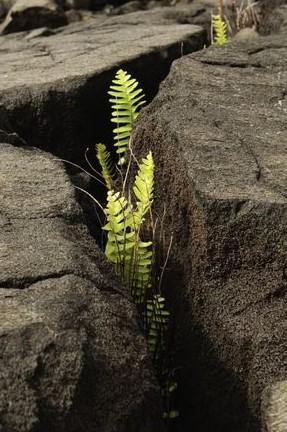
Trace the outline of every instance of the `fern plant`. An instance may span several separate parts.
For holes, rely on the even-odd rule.
[[[116,163],[112,164],[112,157],[104,144],[96,144],[96,154],[100,167],[100,173],[107,187],[107,202],[104,211],[106,222],[102,228],[106,233],[106,239],[105,254],[108,260],[114,264],[116,270],[120,277],[127,285],[142,317],[143,325],[147,339],[147,344],[155,364],[164,399],[165,413],[164,419],[168,420],[174,417],[175,411],[170,409],[170,391],[165,390],[170,387],[170,376],[168,368],[164,364],[163,358],[167,356],[167,349],[166,336],[169,323],[170,314],[166,307],[165,299],[161,291],[162,274],[166,266],[167,258],[164,263],[160,277],[154,277],[153,267],[159,260],[154,257],[155,248],[153,242],[154,228],[152,236],[147,235],[152,217],[151,209],[154,197],[154,163],[151,151],[139,163],[135,159],[131,150],[131,133],[140,108],[145,103],[143,91],[138,87],[138,82],[126,72],[120,69],[116,74],[108,93],[111,97],[112,116],[111,120],[116,126],[113,131],[114,135],[114,146],[117,157]],[[127,188],[130,166],[133,159],[139,165],[132,186]]]
[[[138,88],[138,82],[126,72],[121,69],[118,70],[108,93],[112,97],[108,100],[112,103],[112,117],[111,121],[116,124],[116,128],[113,129],[114,137],[114,146],[116,147],[116,151],[119,156],[118,164],[123,165],[126,160],[125,156],[128,149],[129,142],[134,123],[138,115],[139,109],[145,102],[145,97],[142,89]]]
[[[228,42],[227,27],[227,26],[223,18],[219,14],[217,15],[212,15],[212,44],[219,46],[220,46],[227,43]]]
[[[154,197],[154,163],[151,151],[138,163],[133,154],[131,146],[131,133],[140,108],[145,103],[142,89],[138,88],[138,82],[123,70],[118,70],[108,93],[111,97],[112,111],[111,121],[118,126],[114,129],[114,145],[118,161],[114,164],[112,155],[104,144],[98,143],[95,147],[97,160],[100,166],[100,172],[93,167],[87,156],[88,148],[85,153],[85,158],[89,166],[98,176],[93,175],[74,163],[69,163],[82,170],[107,188],[106,206],[104,208],[99,201],[87,191],[77,186],[77,188],[88,195],[103,210],[106,220],[104,225],[98,215],[99,221],[106,236],[105,254],[108,260],[113,263],[118,274],[127,285],[142,317],[142,324],[146,334],[147,344],[154,361],[163,399],[164,413],[163,417],[169,427],[169,421],[177,416],[178,412],[172,408],[172,400],[171,395],[175,390],[177,385],[168,366],[168,345],[166,341],[166,336],[170,321],[170,314],[166,307],[165,299],[162,293],[161,286],[169,255],[172,242],[172,235],[164,262],[154,242],[157,220],[154,224],[151,209]],[[126,187],[131,184],[129,177],[131,162],[136,162],[138,168],[132,186]],[[162,218],[159,236],[160,242],[165,239]],[[162,241],[164,250],[165,241]],[[155,269],[160,270],[158,274]]]
[[[137,200],[135,208],[120,192],[108,191],[107,202],[107,206],[105,212],[107,219],[107,223],[103,228],[108,234],[105,252],[108,259],[115,264],[117,271],[130,288],[132,294],[136,303],[139,304],[143,303],[146,292],[150,285],[151,275],[152,253],[151,247],[153,241],[142,241],[140,233],[145,216],[152,206],[153,194],[154,163],[151,152],[149,153],[139,166],[138,172],[135,179],[133,190]]]

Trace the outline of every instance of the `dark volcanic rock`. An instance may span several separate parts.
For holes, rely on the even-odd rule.
[[[166,231],[175,233],[170,265],[171,273],[166,279],[170,296],[174,297],[177,328],[176,340],[179,347],[178,360],[181,367],[181,430],[194,430],[219,432],[282,431],[286,429],[286,409],[284,405],[287,377],[287,271],[287,135],[286,126],[287,104],[287,33],[274,36],[262,38],[245,45],[232,44],[219,48],[213,47],[174,62],[170,74],[161,87],[158,95],[148,108],[141,114],[134,139],[135,152],[139,158],[150,149],[154,152],[156,168],[156,205],[158,210],[166,203]]]
[[[143,337],[139,330],[135,308],[128,296],[117,281],[110,266],[106,262],[84,225],[82,213],[74,197],[74,190],[60,163],[47,154],[35,149],[24,149],[1,143],[0,171],[1,175],[0,248],[0,429],[5,432],[31,432],[37,430],[53,432],[116,431],[135,432],[161,429],[160,401]]]
[[[54,0],[17,0],[17,1],[10,10],[5,20],[0,27],[0,33],[4,33],[19,32],[39,27],[49,27],[53,28],[65,25],[67,24],[67,19],[62,9],[60,9]]]
[[[14,131],[28,141],[30,145],[39,146],[57,155],[77,162],[82,161],[85,149],[89,146],[93,148],[95,142],[108,141],[110,137],[105,131],[110,129],[110,109],[107,96],[108,87],[115,72],[120,67],[127,69],[137,77],[149,98],[155,94],[159,82],[167,73],[173,59],[202,47],[205,41],[205,33],[200,27],[176,24],[173,19],[164,18],[166,9],[147,11],[116,17],[108,17],[99,16],[55,30],[56,34],[45,37],[29,38],[29,34],[15,34],[0,38],[1,55],[0,76],[0,102],[5,108]]]

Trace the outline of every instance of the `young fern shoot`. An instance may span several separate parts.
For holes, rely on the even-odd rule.
[[[217,14],[219,15],[212,15],[212,44],[219,46],[220,46],[227,43],[228,42],[227,27],[227,26],[221,15]]]

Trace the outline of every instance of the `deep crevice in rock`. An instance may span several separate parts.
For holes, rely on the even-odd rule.
[[[78,88],[68,91],[59,82],[51,88],[34,89],[35,94],[28,89],[23,89],[23,98],[19,99],[17,107],[9,108],[9,100],[4,109],[11,127],[7,128],[11,133],[4,132],[3,137],[13,145],[24,147],[36,147],[49,152],[56,156],[78,164],[87,168],[84,158],[84,152],[87,147],[91,148],[90,155],[93,151],[94,144],[98,142],[106,142],[109,146],[112,141],[110,119],[110,111],[107,94],[107,90],[117,68],[113,68],[96,77],[90,77]],[[119,66],[128,71],[137,78],[147,97],[149,103],[156,94],[159,86],[168,73],[172,60],[202,47],[203,40],[199,37],[183,44],[176,43],[163,51],[153,53]],[[99,244],[101,243],[101,229],[95,215],[96,209],[93,202],[78,190],[76,193],[77,199],[83,208],[86,225]],[[71,179],[75,184],[85,186],[89,192],[100,200],[104,197],[104,191],[95,181],[79,180],[81,172],[67,164],[66,167]],[[58,273],[41,276],[27,280],[10,280],[2,284],[0,288],[9,288],[24,289],[38,282],[50,279],[57,279],[70,273]],[[87,376],[87,381],[90,386],[90,380]],[[96,160],[91,158],[91,164]]]

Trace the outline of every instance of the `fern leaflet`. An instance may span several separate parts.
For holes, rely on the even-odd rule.
[[[105,145],[100,143],[96,145],[96,155],[99,162],[101,166],[102,174],[102,176],[105,181],[108,190],[110,190],[113,188],[112,171],[112,164],[110,158],[110,154],[107,150]]]

